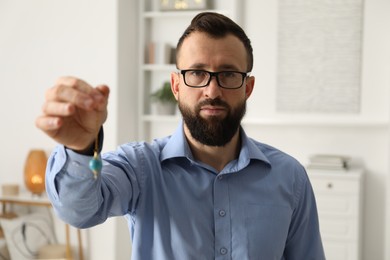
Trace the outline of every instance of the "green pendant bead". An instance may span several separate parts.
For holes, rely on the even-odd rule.
[[[93,171],[95,171],[99,172],[102,168],[102,163],[101,159],[97,158],[94,158],[90,160],[89,164],[89,168]]]
[[[94,174],[94,177],[97,178],[97,174],[99,173],[102,168],[102,161],[99,157],[95,157],[89,161],[89,167]]]

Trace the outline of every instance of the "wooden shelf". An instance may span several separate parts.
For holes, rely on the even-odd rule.
[[[172,123],[176,123],[180,121],[181,120],[181,116],[175,115],[144,115],[142,119],[145,122],[161,122]]]
[[[170,71],[176,71],[176,65],[174,64],[144,64],[142,67],[143,70],[146,71],[163,71],[161,72]]]
[[[334,117],[334,118],[318,116],[319,117],[310,117],[304,116],[302,117],[286,117],[264,118],[244,118],[243,125],[254,125],[277,126],[316,126],[323,127],[327,126],[344,127],[385,127],[390,125],[390,120],[378,119],[357,118],[351,117]]]
[[[144,13],[142,17],[150,19],[153,18],[178,18],[183,17],[187,18],[189,17],[193,17],[197,14],[202,11],[206,11],[222,13],[227,15],[229,12],[225,10],[213,10],[210,9],[206,10],[188,10],[168,11],[149,11]]]

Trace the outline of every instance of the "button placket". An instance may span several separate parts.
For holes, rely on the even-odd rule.
[[[230,218],[226,216],[229,214],[229,186],[228,182],[229,178],[226,176],[218,175],[214,182],[214,209],[215,243],[215,259],[218,260],[227,259],[231,242],[231,225]]]

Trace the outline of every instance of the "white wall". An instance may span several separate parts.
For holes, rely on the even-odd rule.
[[[29,149],[36,148],[52,149],[54,144],[34,126],[35,119],[40,113],[45,91],[54,84],[57,77],[65,75],[74,75],[87,79],[92,84],[105,83],[114,86],[112,96],[115,97],[116,69],[116,34],[115,5],[107,4],[103,1],[95,1],[93,5],[75,0],[69,1],[51,1],[47,0],[27,1],[2,0],[0,4],[0,65],[1,71],[0,84],[2,91],[2,98],[0,115],[3,120],[0,142],[3,148],[0,158],[3,169],[1,182],[20,182],[22,177],[24,160]],[[107,124],[112,127],[116,124],[115,119],[116,109],[114,101],[110,106],[110,111],[114,116],[110,118]],[[106,146],[114,146],[116,135],[111,134],[107,136]]]
[[[119,91],[117,86],[124,86],[123,81],[127,78],[123,69],[118,67],[127,64],[119,58],[118,51],[126,54],[126,48],[118,43],[118,3],[125,3],[134,4],[135,1],[106,1],[102,0],[88,1],[69,0],[65,1],[39,0],[32,1],[8,0],[1,0],[0,5],[0,86],[1,90],[0,115],[2,119],[0,141],[2,148],[0,152],[0,164],[2,168],[0,175],[0,184],[11,183],[17,183],[23,186],[23,171],[24,161],[29,150],[35,148],[41,148],[50,152],[55,144],[35,127],[34,122],[40,111],[44,98],[45,91],[54,84],[57,77],[65,75],[74,75],[82,78],[94,85],[102,83],[108,84],[111,88],[111,97],[109,105],[109,118],[105,125],[105,139],[104,150],[113,149],[117,144],[117,138],[127,130],[127,136],[131,136],[131,126],[124,124],[118,124],[118,92],[126,94],[126,90]],[[111,219],[106,223],[83,233],[85,245],[90,247],[84,252],[89,259],[130,259],[116,257],[116,225],[124,225]],[[129,21],[135,14],[134,10],[130,8],[121,22]],[[121,40],[125,41],[128,34],[121,35]],[[122,55],[123,59],[130,57]],[[119,131],[118,125],[122,126]],[[125,244],[125,248],[130,246]]]
[[[38,0],[33,1],[1,0],[0,5],[0,87],[2,95],[0,106],[1,129],[0,142],[2,147],[0,157],[0,185],[6,183],[22,183],[23,166],[28,150],[35,148],[42,148],[49,151],[56,145],[34,127],[34,121],[40,110],[45,90],[52,85],[57,77],[63,75],[74,75],[84,78],[93,84],[106,83],[112,88],[109,110],[109,118],[105,126],[105,150],[112,149],[118,144],[135,137],[132,118],[136,113],[135,74],[131,74],[136,68],[131,61],[136,54],[136,11],[135,0],[105,1],[101,0],[87,1],[70,0],[66,1]],[[367,169],[366,182],[364,245],[364,259],[390,259],[390,253],[384,243],[387,234],[387,245],[390,241],[390,209],[386,218],[386,181],[389,177],[389,161],[390,157],[389,124],[370,125],[326,126],[288,125],[248,126],[248,132],[256,138],[281,148],[305,162],[311,152],[336,152],[348,154],[363,160]],[[388,32],[390,4],[389,0],[366,0],[364,26],[363,106],[362,117],[383,122],[389,122],[390,57],[389,52],[390,41]],[[253,74],[257,77],[255,93],[248,108],[248,117],[258,113],[267,117],[275,116],[272,100],[275,95],[276,41],[277,1],[265,1],[247,0],[242,2],[244,13],[242,21],[252,39],[255,51],[255,69]],[[111,220],[93,229],[86,235],[90,249],[87,253],[91,259],[127,259],[128,245],[126,224],[122,221]],[[388,226],[386,234],[384,225]]]
[[[389,217],[386,218],[386,209],[390,202],[386,203],[386,184],[390,175],[389,161],[390,157],[389,144],[390,71],[390,35],[388,29],[390,25],[390,0],[366,0],[364,6],[363,60],[362,75],[362,110],[360,114],[355,116],[313,115],[307,116],[297,115],[280,115],[275,112],[276,59],[277,35],[277,1],[266,1],[246,0],[245,5],[244,25],[253,43],[255,58],[255,68],[252,74],[256,77],[256,86],[248,106],[247,119],[259,117],[278,119],[276,124],[271,124],[263,126],[246,125],[246,129],[251,135],[259,140],[276,146],[293,155],[303,163],[307,163],[309,155],[315,153],[333,153],[349,155],[362,161],[366,169],[365,184],[365,204],[363,244],[363,259],[390,259],[388,246],[390,239],[389,228],[385,229],[390,223]],[[353,123],[344,125],[335,123],[336,119],[347,119]],[[300,120],[302,123],[294,123],[294,118]],[[326,125],[326,121],[334,122]],[[282,123],[287,120],[292,123]],[[313,119],[316,124],[310,124]]]

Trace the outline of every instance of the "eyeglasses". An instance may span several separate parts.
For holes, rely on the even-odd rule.
[[[215,76],[218,84],[221,88],[230,89],[236,89],[240,88],[243,84],[245,77],[249,76],[250,72],[226,71],[215,72],[211,72],[203,70],[194,70],[180,70],[180,72],[183,76],[184,82],[187,86],[194,88],[200,88],[205,87],[210,84],[212,77]]]

